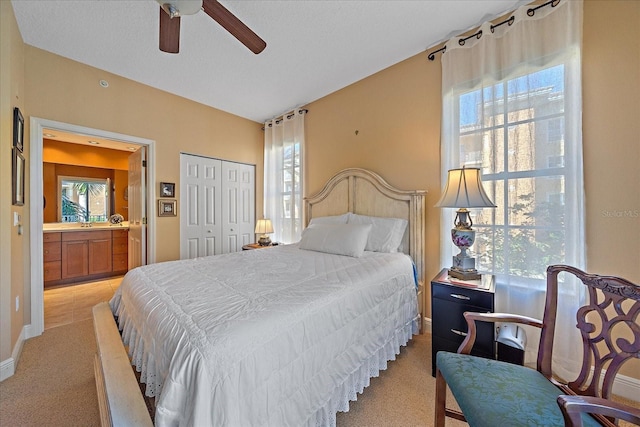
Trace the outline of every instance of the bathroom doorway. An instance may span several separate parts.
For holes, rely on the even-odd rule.
[[[29,194],[31,279],[30,310],[31,323],[25,328],[25,338],[41,335],[44,329],[43,244],[43,141],[45,133],[53,131],[80,135],[107,141],[114,144],[124,144],[145,147],[147,154],[146,180],[150,183],[155,183],[155,142],[152,140],[50,120],[31,117],[30,122],[30,160],[29,165],[30,189]],[[144,203],[147,212],[145,220],[147,229],[146,243],[146,263],[155,263],[155,196],[155,185],[148,185],[144,197]]]

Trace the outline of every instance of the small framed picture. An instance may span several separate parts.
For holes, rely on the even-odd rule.
[[[12,184],[13,189],[12,194],[12,205],[23,206],[25,198],[24,194],[25,182],[25,159],[17,147],[13,147]]]
[[[175,197],[175,183],[160,182],[160,196],[163,197]]]
[[[158,202],[158,216],[162,217],[165,216],[177,216],[176,207],[176,200],[164,200],[160,199]]]
[[[16,149],[21,153],[23,152],[24,142],[23,143],[24,135],[24,119],[18,107],[14,107],[14,125],[13,144]]]

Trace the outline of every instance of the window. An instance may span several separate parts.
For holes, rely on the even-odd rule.
[[[564,156],[560,155],[561,156],[553,155],[548,157],[547,162],[547,167],[550,168],[560,168],[564,167]]]
[[[564,121],[562,118],[550,119],[548,123],[547,134],[547,142],[551,143],[558,142],[562,142],[564,137]]]
[[[110,215],[110,179],[98,179],[78,177],[67,177],[61,176],[58,178],[59,200],[59,222],[106,222]]]
[[[564,122],[564,65],[560,64],[499,82],[487,87],[462,93],[458,97],[459,119],[459,157],[465,167],[482,167],[484,187],[498,208],[475,211],[473,220],[477,233],[475,248],[479,270],[490,271],[527,278],[542,278],[548,265],[565,261],[565,222],[564,197],[566,174],[564,163],[564,137],[554,139],[555,144],[548,144],[550,124]]]
[[[285,144],[283,152],[284,156],[282,166],[283,166],[282,175],[283,179],[282,183],[282,200],[283,206],[282,213],[283,235],[300,235],[302,228],[302,216],[299,210],[299,205],[294,202],[302,198],[300,191],[300,145],[298,141],[290,144]]]

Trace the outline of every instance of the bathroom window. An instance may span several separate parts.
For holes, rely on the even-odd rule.
[[[59,208],[58,217],[59,222],[106,222],[110,215],[110,179],[97,179],[93,178],[60,176],[58,179]]]

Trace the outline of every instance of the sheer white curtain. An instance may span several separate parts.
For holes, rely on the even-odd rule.
[[[282,118],[270,120],[265,123],[264,185],[264,213],[266,218],[271,220],[274,230],[272,241],[283,243],[293,243],[299,241],[302,229],[303,198],[304,120],[305,110],[297,109],[289,114],[285,114]]]
[[[584,269],[585,259],[581,119],[581,61],[582,1],[561,0],[556,6],[542,6],[531,15],[530,6],[521,7],[512,14],[514,21],[492,28],[490,21],[481,26],[482,36],[469,38],[461,45],[458,37],[448,41],[442,59],[443,98],[442,149],[442,176],[445,183],[448,169],[464,166],[481,167],[485,188],[498,208],[477,210],[472,215],[477,235],[474,247],[478,270],[495,274],[497,281],[496,310],[541,318],[543,314],[546,265],[563,263]],[[554,368],[559,376],[567,376],[571,360],[580,359],[574,317],[560,314],[554,356]],[[454,248],[449,234],[453,219],[453,209],[443,209],[441,246],[442,266],[450,266]],[[566,280],[561,290],[559,313],[576,313],[574,308],[581,299],[580,287]],[[528,328],[527,362],[537,350],[538,333]]]

